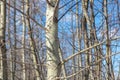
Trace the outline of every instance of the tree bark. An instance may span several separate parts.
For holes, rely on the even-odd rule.
[[[107,0],[104,0],[103,4],[104,8],[105,21],[106,35],[106,56],[111,56],[110,55],[110,50],[109,41],[109,37],[108,24],[108,20],[107,7]],[[107,73],[106,80],[110,80],[110,59],[109,61],[110,58],[109,57],[106,59],[107,63]]]
[[[29,0],[26,0],[26,11],[27,15],[26,24],[28,28],[30,40],[31,52],[32,57],[34,65],[35,71],[35,76],[36,74],[35,78],[36,80],[40,80],[40,76],[39,67],[37,64],[38,64],[37,53],[36,47],[33,35],[32,28],[31,28],[29,16],[31,15],[29,14],[30,8],[30,4]]]
[[[22,37],[22,55],[21,53],[22,59],[22,63],[23,61],[22,68],[22,72],[23,76],[22,79],[25,80],[26,80],[26,75],[25,62],[25,39],[26,27],[25,18],[23,14],[22,17],[23,25],[23,29],[22,34],[23,32]],[[24,3],[23,5],[23,13],[25,9],[24,7]]]
[[[76,4],[77,2],[76,7],[76,29],[77,33],[78,45],[78,51],[82,50],[81,49],[81,35],[79,21],[79,6],[78,2],[77,4],[78,0],[76,0]],[[76,71],[78,71],[82,68],[79,67],[82,67],[82,55],[78,55],[77,57],[77,61],[76,59],[78,67]],[[82,70],[79,75],[76,76],[76,80],[82,80]]]
[[[60,60],[58,48],[59,48],[58,37],[58,20],[57,22],[58,16],[58,10],[59,0],[47,0],[47,4],[46,19],[46,30],[47,28],[46,33],[46,42],[47,54],[46,52],[47,56],[47,80],[57,80],[54,78],[59,77],[60,71]]]
[[[87,15],[88,4],[88,0],[82,0],[82,7],[83,13],[82,26],[84,32],[83,36],[84,34],[84,42],[85,48],[88,48],[89,46],[88,34],[87,29],[88,28],[87,25],[88,23],[88,26],[91,26],[89,19]],[[86,67],[90,65],[90,58],[89,51],[91,50],[88,50],[84,53],[86,53],[85,56],[85,61],[86,59],[85,66]],[[85,70],[85,74],[84,79],[87,80],[89,79],[89,75],[90,73],[89,68]]]
[[[110,46],[109,32],[108,19],[108,15],[107,4],[107,0],[104,0],[103,4],[104,8],[105,22],[106,36],[106,56],[110,56],[111,55]],[[106,80],[111,80],[111,78],[114,80],[114,76],[112,70],[112,59],[113,58],[110,57],[106,58],[107,66],[107,75]]]
[[[0,1],[0,79],[3,80],[8,80],[7,69],[7,61],[6,58],[7,60],[6,51],[5,41],[5,37],[6,23],[6,0],[2,0],[4,1]]]

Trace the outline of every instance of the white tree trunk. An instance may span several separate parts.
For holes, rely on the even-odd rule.
[[[46,40],[47,54],[47,80],[55,80],[55,78],[59,76],[60,72],[59,69],[60,71],[60,61],[58,49],[59,45],[58,44],[58,24],[57,20],[58,14],[58,7],[59,1],[57,0],[50,0],[48,1],[47,2],[46,20],[46,30],[47,28],[46,33]]]
[[[7,77],[7,61],[5,60],[6,58],[6,53],[5,55],[6,50],[5,43],[5,35],[6,21],[6,14],[5,16],[6,12],[6,5],[5,4],[6,0],[2,0],[4,1],[0,1],[0,79],[3,80],[8,80]]]
[[[26,33],[25,24],[25,19],[23,15],[22,14],[23,22],[23,29],[22,42],[23,46],[22,44],[22,55],[21,53],[22,59],[22,63],[23,61],[22,68],[23,80],[26,80],[26,76],[25,63],[25,31]]]
[[[28,30],[30,33],[29,32],[30,41],[31,51],[31,55],[33,60],[35,71],[35,76],[36,74],[35,79],[36,80],[40,80],[40,76],[39,67],[37,64],[38,64],[37,56],[35,43],[33,35],[32,30],[30,23],[30,18],[29,20],[30,12],[30,0],[25,0],[26,2],[26,11],[27,15],[26,24],[28,28]]]

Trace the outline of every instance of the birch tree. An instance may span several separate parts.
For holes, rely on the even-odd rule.
[[[6,61],[7,58],[6,53],[5,40],[5,36],[6,22],[6,2],[5,4],[6,0],[3,1],[5,2],[0,1],[0,79],[3,80],[8,80],[7,73],[7,59]]]
[[[25,67],[26,69],[25,64],[25,40],[26,28],[26,24],[24,15],[22,15],[23,27],[23,29],[22,34],[23,32],[22,37],[22,45],[23,43],[22,48],[22,52],[21,57],[22,55],[22,59],[23,65],[22,63],[22,68],[23,72],[22,70],[23,77],[23,80],[26,80],[26,71]],[[23,3],[23,13],[25,9],[24,4]]]
[[[47,2],[46,18],[46,26],[45,26],[47,30],[46,31],[46,42],[47,54],[46,52],[47,56],[47,80],[56,80],[54,79],[60,75],[60,58],[58,52],[58,46],[59,48],[58,41],[58,20],[57,22],[58,16],[58,12],[59,0],[46,0]]]

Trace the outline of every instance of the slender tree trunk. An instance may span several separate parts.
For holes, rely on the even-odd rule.
[[[62,45],[63,48],[64,42],[63,44],[62,42],[60,47],[60,39],[59,41],[59,54],[61,62],[61,63],[65,62],[63,61],[64,55],[64,54],[61,48]],[[67,75],[66,71],[66,67],[64,66],[67,64],[63,64],[60,66],[63,68],[61,68],[63,75],[65,78],[65,79],[63,80],[69,80],[67,79],[66,79]],[[65,32],[63,30],[64,30],[62,25],[62,32],[63,33]],[[63,34],[62,33],[62,39],[63,41]]]
[[[109,33],[108,21],[108,17],[107,4],[107,0],[104,0],[103,5],[104,5],[104,9],[105,21],[106,35],[106,56],[108,56],[107,60],[106,58],[107,66],[107,75],[106,80],[111,80],[111,78],[114,80],[113,78],[112,71],[112,60],[110,56],[111,54],[110,50],[110,46]]]
[[[81,49],[81,35],[79,21],[79,4],[77,2],[76,7],[76,28],[78,41],[78,51],[82,50]],[[82,66],[82,55],[81,54],[77,56],[77,63],[78,67],[76,71],[80,71],[79,70],[83,68],[81,68]],[[78,76],[77,74],[76,80],[82,80],[82,70]],[[78,2],[78,0],[75,1]]]
[[[37,56],[37,52],[35,43],[32,30],[31,28],[29,16],[30,16],[29,11],[30,11],[29,8],[30,10],[30,5],[29,0],[26,0],[26,11],[27,15],[26,24],[27,24],[29,33],[30,39],[31,53],[33,60],[35,71],[35,76],[36,74],[35,78],[36,80],[40,80],[40,74],[39,69]]]
[[[13,56],[12,54],[13,58],[12,56],[13,59],[11,59],[15,61],[12,63],[13,67],[13,71],[12,69],[13,73],[13,80],[15,80],[16,70],[16,61],[15,63],[16,59],[16,53],[17,49],[16,51],[17,47],[16,49],[17,45],[17,40],[16,36],[17,38],[16,33],[17,33],[16,26],[16,0],[14,0],[14,43]]]
[[[90,25],[91,27],[88,16],[87,15],[88,1],[89,0],[82,0],[82,5],[83,15],[82,26],[84,33],[84,40],[85,48],[88,48],[89,46],[88,34],[87,29],[87,23],[89,27]],[[87,67],[90,65],[90,56],[89,58],[90,54],[89,56],[89,51],[84,52],[86,53],[85,56],[86,54],[85,59],[86,61],[85,66],[86,67]],[[85,75],[84,79],[87,80],[89,79],[89,75],[90,73],[89,68],[87,68],[85,71]]]
[[[65,64],[63,64],[61,66],[62,68],[61,69],[63,73],[63,76],[66,78],[64,80],[68,80],[66,79],[67,76],[65,66]],[[63,56],[61,55],[63,55],[60,45],[60,41],[59,44],[59,51],[60,61],[63,63]]]
[[[13,73],[13,50],[11,41],[11,37],[10,24],[10,6],[8,9],[8,21],[9,19],[8,24],[8,37],[10,44],[9,43],[10,47],[10,61],[11,59],[10,66],[10,80],[13,80],[13,76],[14,78]],[[10,4],[10,0],[9,0],[9,4]]]
[[[96,33],[95,29],[96,31],[95,24],[94,16],[94,12],[93,9],[94,11],[93,5],[94,7],[94,0],[90,0],[90,13],[91,11],[90,16],[90,26],[89,26],[91,30],[90,31],[90,37],[91,43],[90,44],[91,46],[97,44],[98,42],[96,34]],[[101,62],[100,62],[96,65],[95,69],[96,67],[95,71],[96,71],[94,75],[96,76],[94,77],[92,72],[91,76],[93,80],[93,76],[95,80],[100,80],[101,73],[100,75],[101,67]],[[94,48],[95,62],[97,62],[100,58],[101,55],[100,46],[98,46]],[[91,53],[93,53],[92,51]],[[91,57],[91,59],[92,59],[92,58]],[[92,61],[91,60],[91,62],[92,62]]]
[[[11,22],[10,15],[10,8],[9,6],[8,17],[9,21],[8,26],[8,35],[10,36],[8,36],[10,43],[11,52],[10,53],[10,61],[11,59],[10,66],[10,72],[11,70],[10,76],[10,80],[15,80],[15,75],[16,65],[16,61],[15,63],[16,59],[16,8],[15,10],[16,6],[16,0],[14,0],[14,17],[13,18],[14,22],[13,26],[14,24],[14,47],[12,44],[13,41],[11,41],[11,36],[10,23]],[[9,0],[9,4],[10,4],[10,0]]]
[[[83,36],[84,34],[84,38],[85,48],[88,48],[89,47],[88,40],[87,28],[86,21],[85,17],[83,15],[82,26],[84,32]],[[85,56],[85,67],[89,66],[89,51],[84,52],[86,53]],[[86,68],[84,76],[85,74],[84,79],[84,80],[88,80],[89,76],[89,69],[87,69]]]
[[[57,22],[58,14],[58,10],[59,0],[45,0],[47,1],[47,5],[46,18],[46,30],[47,28],[46,33],[46,41],[47,55],[47,80],[55,80],[56,77],[59,77],[60,73],[60,58],[58,54],[59,54],[58,49],[59,46],[58,43],[59,45],[58,40],[58,20]]]
[[[110,51],[109,40],[109,35],[108,24],[108,20],[107,7],[107,0],[104,0],[103,4],[104,8],[105,21],[106,35],[106,56],[109,56],[110,55]],[[111,77],[110,72],[110,60],[109,59],[111,58],[108,58],[106,59],[107,63],[107,73],[106,80],[110,80],[110,75]]]
[[[76,53],[75,52],[75,34],[73,22],[75,22],[73,20],[73,16],[74,14],[72,12],[71,16],[71,20],[72,32],[72,54]],[[76,65],[75,60],[75,56],[72,60],[72,73],[75,73],[76,72],[75,63]],[[76,75],[74,75],[73,78],[73,80],[76,80]]]
[[[88,41],[87,28],[85,21],[86,23],[86,19],[84,17],[83,19],[83,24],[82,22],[83,26],[84,34],[84,38],[85,48],[88,48],[89,46]],[[84,52],[86,53],[85,56],[85,67],[89,66],[89,51]],[[87,80],[89,79],[89,69],[86,69],[85,71],[85,75],[84,79]]]
[[[26,27],[25,19],[24,15],[22,15],[23,27],[22,42],[22,55],[21,53],[22,57],[22,62],[23,62],[22,66],[22,70],[23,78],[22,76],[23,80],[26,80],[26,75],[25,62],[25,39]],[[23,13],[25,9],[24,8],[24,3],[23,6]]]
[[[7,60],[6,51],[5,41],[5,37],[6,23],[6,0],[2,0],[4,1],[0,1],[0,79],[3,80],[8,80],[7,69],[7,61],[6,58]]]

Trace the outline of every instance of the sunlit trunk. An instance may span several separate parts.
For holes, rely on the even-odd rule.
[[[0,1],[0,78],[1,80],[8,80],[8,77],[7,76],[9,76],[7,75],[7,60],[6,60],[7,59],[7,56],[6,56],[6,46],[5,46],[5,29],[6,29],[6,4],[5,4],[6,0]],[[4,1],[4,2],[3,1]]]
[[[58,10],[59,0],[47,0],[47,4],[46,19],[46,30],[47,28],[46,33],[46,41],[47,55],[47,80],[55,80],[55,78],[59,76],[60,72],[60,60],[58,50],[59,45],[58,44],[58,24],[57,20],[58,16]]]
[[[23,25],[23,26],[22,30],[23,28],[22,34],[23,32],[22,37],[22,53],[21,53],[23,65],[22,63],[22,72],[23,76],[22,79],[25,80],[26,80],[26,75],[25,62],[25,39],[26,27],[25,19],[24,15],[22,15],[22,19],[23,23],[22,21]],[[24,9],[24,3],[23,6],[23,13],[24,11],[25,7]]]

